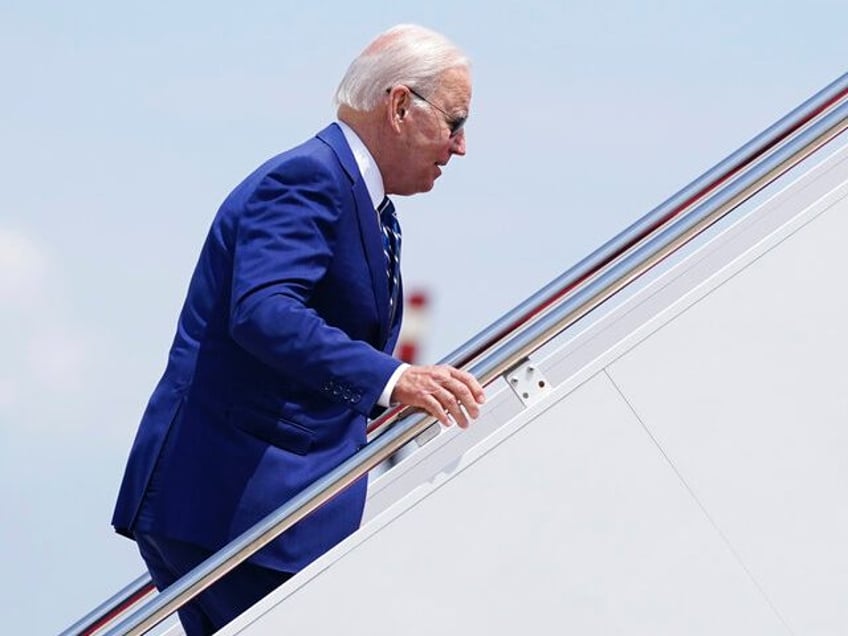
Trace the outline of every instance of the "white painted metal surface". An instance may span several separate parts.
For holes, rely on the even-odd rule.
[[[493,388],[483,417],[469,433],[446,432],[374,482],[363,529],[315,563],[220,633],[256,636],[285,633],[472,634],[513,632],[595,634],[848,634],[848,502],[848,341],[843,330],[848,318],[844,278],[848,268],[848,150],[844,149],[784,178],[752,209],[738,216],[625,299],[584,322],[579,333],[565,336],[535,362],[551,385],[545,397],[526,406],[504,385]]]

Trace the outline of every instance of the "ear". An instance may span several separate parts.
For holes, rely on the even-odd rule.
[[[397,132],[401,132],[402,125],[411,101],[409,90],[403,86],[399,85],[388,90],[388,104],[386,113],[389,125]]]

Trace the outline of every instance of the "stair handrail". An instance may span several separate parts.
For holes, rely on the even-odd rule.
[[[845,130],[848,124],[848,72],[666,201],[450,354],[442,361],[469,370],[485,387],[606,300]],[[279,508],[106,632],[110,636],[140,634],[151,628],[269,542],[432,426],[435,418],[398,406],[377,419],[370,430],[375,436],[363,449]],[[142,576],[60,635],[79,636],[93,634],[112,617],[126,612],[146,596],[138,590],[152,588],[148,577]]]

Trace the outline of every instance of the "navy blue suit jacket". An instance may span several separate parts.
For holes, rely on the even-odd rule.
[[[112,521],[120,533],[147,532],[216,549],[250,527],[359,449],[365,442],[365,426],[388,379],[400,363],[390,356],[398,337],[400,311],[390,324],[387,274],[379,225],[369,194],[340,128],[334,124],[303,144],[268,161],[233,190],[216,215],[194,271],[164,374],[149,402],[133,444]],[[367,484],[362,480],[298,524],[251,560],[282,571],[296,571],[355,530],[360,522]]]

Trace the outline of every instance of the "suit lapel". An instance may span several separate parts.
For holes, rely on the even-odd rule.
[[[380,330],[379,334],[380,344],[384,344],[388,338],[390,325],[387,271],[380,227],[369,195],[352,153],[339,126],[333,123],[318,134],[318,137],[332,148],[352,183],[352,192],[356,208],[355,212],[359,227],[360,237],[367,262],[379,318]]]

